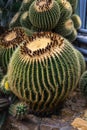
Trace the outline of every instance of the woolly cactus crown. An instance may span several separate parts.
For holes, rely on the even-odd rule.
[[[80,68],[78,60],[73,48],[68,41],[59,35],[49,32],[42,32],[37,34],[36,34],[28,39],[25,43],[16,49],[16,50],[13,55],[10,62],[8,72],[8,80],[9,86],[11,90],[19,99],[24,100],[24,101],[29,103],[29,109],[34,112],[49,112],[53,110],[57,106],[59,102],[64,100],[67,96],[71,90],[73,90],[76,86],[77,85],[80,74]]]

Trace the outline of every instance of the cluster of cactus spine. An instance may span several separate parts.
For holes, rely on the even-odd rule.
[[[0,65],[2,68],[4,73],[8,72],[7,71],[7,67],[10,59],[14,51],[24,40],[25,39],[27,38],[23,29],[21,28],[16,28],[18,27],[11,29],[8,30],[0,36]]]
[[[56,106],[68,96],[69,92],[75,88],[77,84],[80,77],[80,74],[81,68],[78,61],[77,55],[72,45],[65,39],[61,36],[54,33],[48,32],[42,32],[37,34],[36,34],[31,37],[23,44],[19,47],[16,50],[11,58],[7,75],[8,77],[9,87],[12,92],[20,99],[28,103],[29,105],[29,109],[30,111],[39,113],[44,112],[44,113],[53,111]]]
[[[49,31],[55,32],[67,38],[71,42],[75,40],[77,36],[77,28],[78,30],[81,26],[81,21],[78,15],[76,15],[74,10],[75,10],[77,6],[78,0],[73,0],[75,1],[69,0],[34,0],[23,0],[22,4],[19,10],[15,16],[13,18],[10,24],[9,23],[9,27],[13,27],[19,25],[17,26],[22,26],[28,29],[27,31],[29,30],[33,31],[32,35],[34,32]],[[16,16],[16,20],[15,18]]]

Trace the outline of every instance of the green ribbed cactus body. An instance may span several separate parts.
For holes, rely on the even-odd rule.
[[[72,7],[73,11],[74,14],[75,12],[78,4],[78,0],[68,0],[70,3]]]
[[[0,40],[0,65],[2,68],[5,74],[7,71],[7,67],[10,59],[14,51],[18,46],[18,45],[22,44],[21,43],[26,37],[24,30],[21,28],[12,28],[14,29],[10,29],[1,35]]]
[[[66,19],[68,20],[59,20],[58,24],[57,25],[54,30],[55,30],[55,32],[63,36],[65,36],[69,35],[72,31],[74,27],[73,22],[71,19]]]
[[[71,42],[72,42],[76,39],[77,35],[77,32],[75,28],[72,30],[72,33],[66,36],[66,40],[67,39]]]
[[[20,22],[21,12],[20,11],[16,13],[12,19],[9,24],[9,28],[20,27],[21,26]]]
[[[78,58],[80,60],[78,60],[80,65],[81,71],[81,76],[83,73],[86,69],[86,63],[84,58],[82,54],[77,50],[75,50]]]
[[[71,18],[74,24],[74,26],[77,30],[78,29],[81,27],[81,21],[80,17],[76,14],[73,14]]]
[[[54,28],[58,22],[60,15],[60,10],[59,6],[57,2],[53,0],[53,1],[47,3],[47,1],[45,0],[45,1],[41,3],[41,1],[37,1],[39,0],[35,1],[31,4],[31,5],[29,9],[29,14],[30,20],[33,26],[34,26],[43,30],[44,32],[44,30],[46,31],[50,30]]]
[[[27,27],[25,28],[31,29],[32,24],[31,23],[29,19],[29,11],[24,12],[21,16],[20,21],[22,27]]]
[[[60,6],[60,19],[64,19],[62,20],[70,18],[72,14],[72,8],[70,3],[66,0],[56,0],[57,2]]]
[[[87,71],[85,71],[82,75],[79,82],[79,86],[83,94],[87,97]]]
[[[75,52],[73,47],[69,42],[59,35],[51,33],[40,33],[38,34],[33,36],[33,37],[29,39],[29,43],[27,42],[22,46],[17,48],[12,57],[9,65],[8,74],[8,80],[9,86],[12,92],[20,99],[26,102],[28,102],[29,106],[29,109],[34,112],[50,112],[52,111],[57,107],[59,102],[63,101],[76,86],[78,82],[80,75],[80,69],[78,60]]]
[[[28,11],[30,6],[34,0],[23,0],[23,1],[19,10],[20,11],[24,11],[22,12]]]

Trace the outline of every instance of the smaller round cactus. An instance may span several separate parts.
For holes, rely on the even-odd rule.
[[[21,12],[17,12],[12,19],[9,24],[9,28],[11,28],[21,26],[20,21]]]
[[[74,26],[77,30],[78,29],[81,27],[81,20],[79,16],[75,14],[73,14],[71,18],[74,24]]]
[[[55,30],[55,32],[63,36],[65,36],[69,35],[72,31],[74,27],[73,22],[71,19],[66,19],[68,20],[59,20],[58,24],[57,25],[54,30]]]
[[[28,105],[27,107],[26,103],[22,102],[17,102],[15,103],[11,105],[10,104],[9,110],[9,114],[10,114],[14,117],[15,117],[20,120],[24,119],[27,115],[28,113]]]
[[[72,30],[72,33],[66,36],[66,40],[67,39],[71,42],[72,42],[76,39],[77,35],[77,32],[75,28]]]
[[[27,27],[25,28],[31,29],[32,24],[31,23],[29,19],[29,11],[24,12],[21,16],[20,21],[22,27]]]
[[[79,82],[79,86],[82,92],[86,97],[87,95],[87,71],[85,71],[82,75]]]
[[[37,27],[38,28],[42,29],[43,32],[44,30],[47,31],[53,29],[56,25],[57,24],[60,17],[60,9],[58,3],[56,1],[52,0],[51,1],[49,0],[48,1],[46,0],[43,1],[41,0],[40,1],[36,0],[37,1],[34,1],[31,5],[29,9],[29,14],[30,20],[33,26]]]
[[[69,19],[72,14],[72,7],[70,3],[66,0],[56,0],[60,6],[60,19],[65,19],[66,18],[67,19],[68,17]]]
[[[21,28],[15,27],[17,28],[10,29],[6,31],[6,32],[1,35],[0,40],[0,65],[2,68],[4,73],[6,73],[7,69],[7,66],[12,55],[15,49],[20,45],[23,40],[27,38],[27,36],[25,34],[24,30]]]

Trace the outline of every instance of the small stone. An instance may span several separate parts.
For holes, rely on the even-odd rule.
[[[77,128],[79,130],[87,130],[87,121],[84,120],[80,118],[76,118],[72,123],[71,125],[75,128]]]

